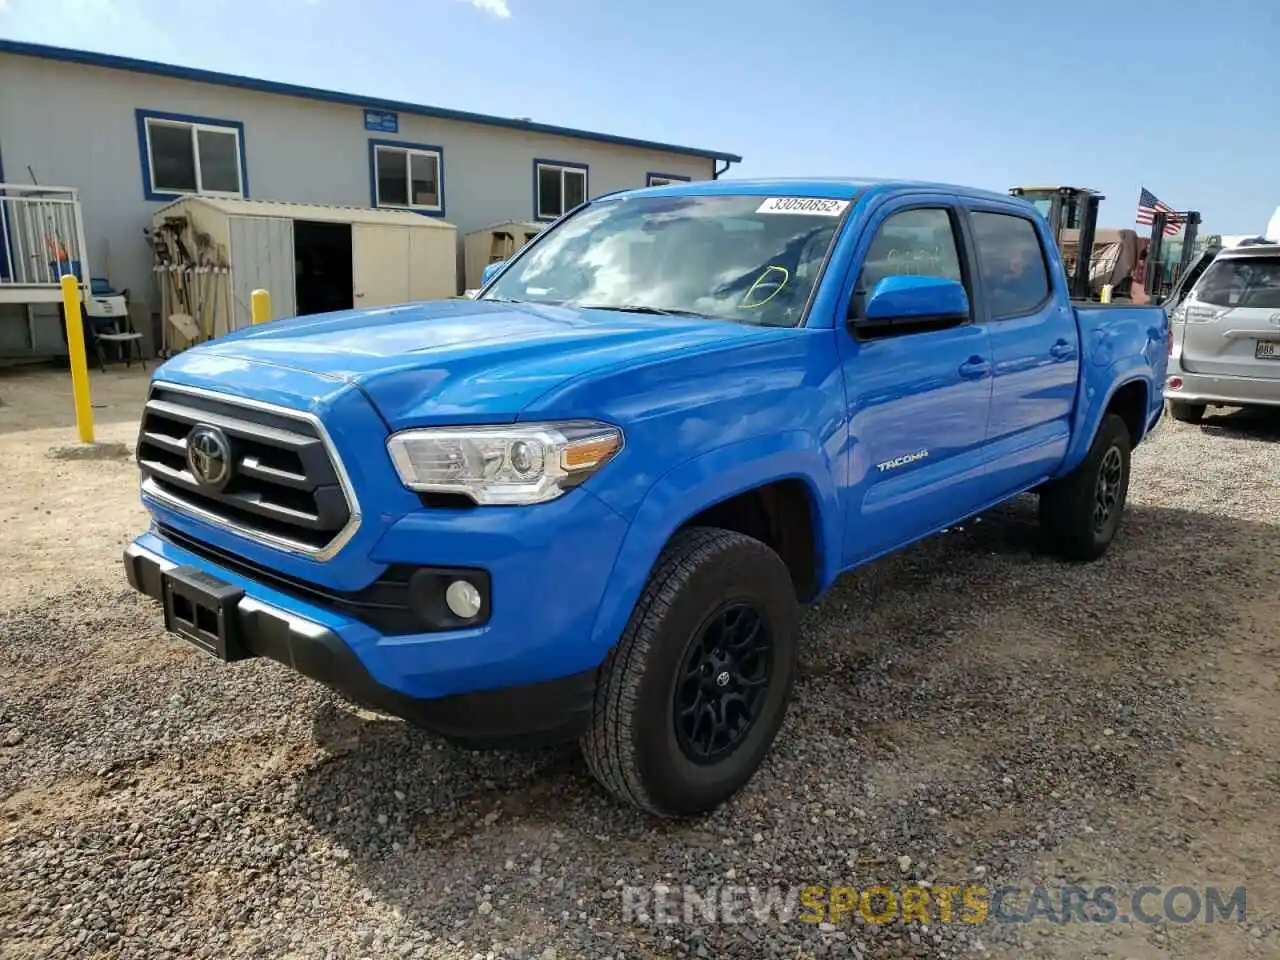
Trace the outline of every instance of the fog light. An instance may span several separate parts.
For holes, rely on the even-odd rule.
[[[1167,384],[1170,389],[1177,390],[1183,386],[1182,378],[1175,376],[1168,378]]]
[[[446,590],[445,599],[450,611],[456,616],[462,619],[470,619],[476,616],[480,611],[482,603],[481,595],[478,589],[468,581],[459,579],[450,583]]]

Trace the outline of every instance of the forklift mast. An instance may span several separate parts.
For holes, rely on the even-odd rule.
[[[1009,190],[1010,195],[1024,199],[1032,203],[1048,222],[1060,251],[1064,250],[1064,230],[1078,230],[1074,268],[1068,280],[1070,296],[1074,299],[1090,299],[1091,254],[1096,234],[1099,203],[1106,197],[1091,189],[1065,186],[1040,186],[1036,187],[1014,187]]]
[[[1147,264],[1144,287],[1153,302],[1160,302],[1165,281],[1162,253],[1166,227],[1170,215],[1162,211],[1156,211],[1153,216],[1151,235],[1147,249]],[[1194,246],[1198,237],[1198,228],[1201,222],[1201,214],[1197,211],[1186,211],[1173,214],[1183,226],[1182,246],[1179,263],[1173,276],[1168,278],[1171,288],[1175,286],[1190,264]]]

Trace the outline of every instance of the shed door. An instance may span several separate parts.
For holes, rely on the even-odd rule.
[[[353,227],[353,262],[355,307],[359,309],[405,303],[410,300],[410,230],[406,227],[356,223]]]
[[[283,218],[251,217],[228,217],[234,306],[233,329],[251,325],[251,294],[254,289],[266,289],[271,295],[272,319],[292,318],[296,315],[295,294],[295,267],[292,220]]]
[[[410,229],[410,297],[415,302],[424,300],[444,298],[455,295],[458,287],[458,274],[457,241],[455,231],[443,230],[432,227]]]

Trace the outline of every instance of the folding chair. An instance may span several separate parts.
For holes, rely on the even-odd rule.
[[[106,358],[103,345],[113,346],[117,361],[124,361],[129,368],[136,357],[145,371],[146,363],[141,346],[142,334],[135,329],[127,312],[129,289],[124,289],[118,296],[124,299],[124,309],[118,315],[106,316],[91,316],[85,303],[81,301],[81,319],[87,361],[91,349],[101,371],[106,372]],[[65,311],[59,303],[59,315],[64,345],[67,341]],[[100,296],[104,294],[96,280],[94,293]]]

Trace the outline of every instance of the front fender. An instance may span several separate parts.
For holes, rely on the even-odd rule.
[[[594,648],[607,651],[617,642],[659,556],[672,534],[692,517],[715,504],[752,489],[776,481],[796,479],[806,483],[817,528],[814,532],[819,582],[825,588],[839,569],[840,526],[838,498],[830,461],[813,437],[805,431],[792,431],[783,434],[749,438],[717,448],[682,463],[661,476],[645,494],[626,534],[602,601],[591,638]]]
[[[1139,355],[1120,360],[1106,367],[1083,367],[1079,386],[1071,440],[1064,461],[1054,477],[1065,476],[1084,460],[1113,398],[1120,389],[1134,382],[1141,382],[1145,388],[1147,401],[1144,405],[1144,425],[1150,423],[1150,406],[1153,393],[1152,382],[1153,372],[1145,356]]]

